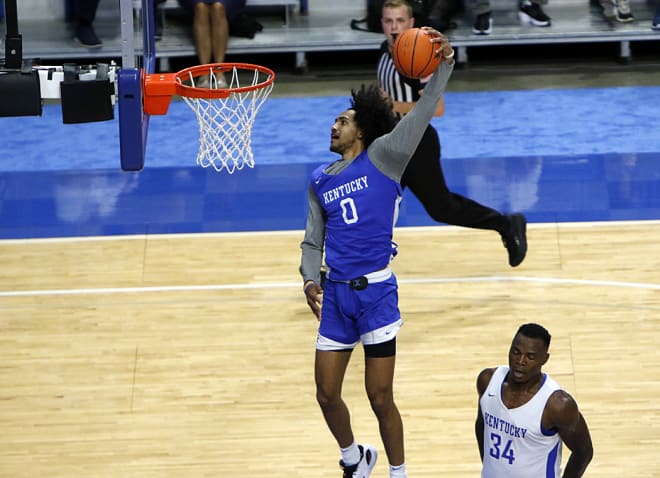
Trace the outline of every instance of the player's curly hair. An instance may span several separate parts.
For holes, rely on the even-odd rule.
[[[388,101],[381,93],[378,87],[374,85],[367,86],[363,84],[358,90],[355,89],[351,90],[351,107],[355,112],[355,121],[358,128],[362,131],[365,148],[369,146],[375,139],[391,131],[394,127],[397,121],[392,109],[391,105]]]

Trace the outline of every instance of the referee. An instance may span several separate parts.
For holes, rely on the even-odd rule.
[[[401,181],[402,187],[409,187],[422,204],[431,218],[438,222],[465,227],[498,231],[508,252],[509,265],[513,267],[517,266],[524,260],[527,250],[526,227],[526,218],[522,213],[504,214],[470,199],[450,191],[446,183],[440,162],[441,150],[437,131],[429,124],[417,149],[413,155],[405,171]],[[391,54],[391,49],[397,35],[415,25],[411,5],[405,0],[386,0],[383,5],[381,23],[386,37],[381,46],[377,75],[380,88],[391,100],[393,109],[400,117],[409,112],[420,97],[425,83],[425,79],[420,80],[403,77],[395,68]],[[444,112],[444,100],[440,100],[434,116],[441,116]]]

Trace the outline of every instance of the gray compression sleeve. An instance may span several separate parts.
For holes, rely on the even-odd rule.
[[[320,284],[320,270],[322,263],[323,249],[325,233],[325,223],[323,215],[323,210],[318,199],[310,187],[308,191],[308,196],[309,208],[305,232],[305,236],[301,244],[302,253],[301,262],[301,273],[304,281],[313,280],[316,284]]]

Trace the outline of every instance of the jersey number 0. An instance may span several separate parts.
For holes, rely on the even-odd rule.
[[[340,206],[342,210],[342,215],[343,219],[346,224],[352,224],[358,222],[358,216],[356,207],[353,199],[349,197],[349,198],[344,199],[340,202]]]

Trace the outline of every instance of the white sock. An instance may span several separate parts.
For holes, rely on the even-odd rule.
[[[349,447],[345,448],[340,448],[343,463],[348,466],[356,464],[360,461],[361,457],[359,449],[356,442],[353,442]]]
[[[396,466],[394,466],[390,465],[390,478],[407,478],[406,464],[404,462],[403,464]]]

